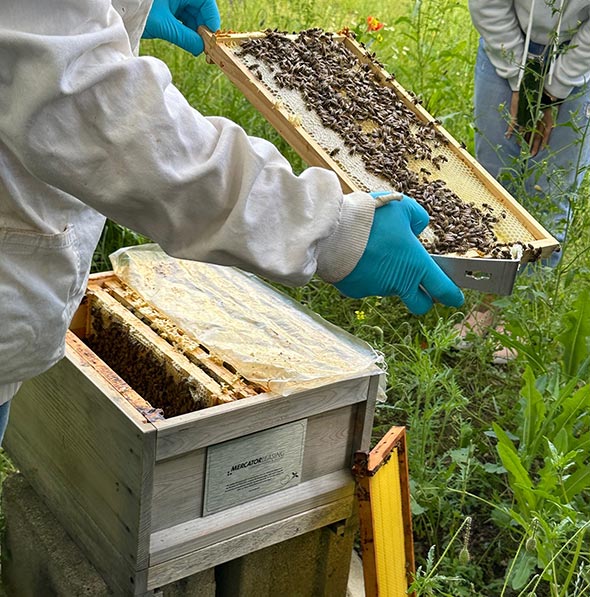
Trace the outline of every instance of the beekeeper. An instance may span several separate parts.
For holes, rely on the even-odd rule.
[[[303,285],[315,274],[350,296],[398,295],[413,313],[424,314],[435,300],[459,307],[463,295],[430,258],[415,236],[428,224],[428,214],[410,198],[390,202],[376,210],[380,202],[365,192],[343,195],[334,172],[311,167],[298,177],[272,143],[248,136],[236,123],[219,117],[205,117],[195,110],[172,84],[168,67],[154,58],[136,56],[140,37],[160,37],[198,55],[204,46],[195,30],[202,24],[215,31],[221,25],[215,0],[96,0],[3,0],[0,4],[0,401],[5,420],[9,402],[21,382],[51,367],[64,353],[64,339],[70,320],[83,295],[94,250],[107,217],[154,240],[173,257],[236,266],[283,284]]]
[[[590,4],[585,0],[468,0],[473,23],[481,36],[475,71],[475,150],[478,161],[513,193],[525,187],[527,197],[536,197],[539,214],[552,233],[562,241],[570,213],[570,202],[590,163],[589,118],[590,114]],[[531,103],[536,107],[537,95],[540,118],[529,131],[519,120],[519,102],[527,96],[534,99]],[[538,88],[539,94],[532,94]]]

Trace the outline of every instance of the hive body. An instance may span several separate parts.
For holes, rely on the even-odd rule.
[[[270,392],[189,343],[184,354],[161,336],[161,325],[172,335],[173,324],[161,318],[153,325],[130,304],[136,298],[111,274],[97,276],[91,281],[87,298],[75,317],[67,339],[66,357],[48,372],[26,383],[15,400],[5,447],[22,472],[115,591],[122,595],[141,595],[173,581],[256,550],[349,517],[352,512],[354,485],[350,471],[354,451],[368,446],[380,370],[375,367],[374,374],[330,383],[286,395]],[[134,377],[134,363],[143,363],[138,379],[148,378],[147,391],[159,401],[154,406],[89,348],[94,342],[114,366],[123,363],[122,375]],[[240,462],[226,461],[239,483],[226,483],[219,471],[208,471],[208,466],[223,467],[224,458],[234,458],[237,449]],[[283,455],[297,477],[278,479]],[[235,490],[249,486],[254,488],[251,495]],[[244,474],[241,470],[250,464],[253,472]]]

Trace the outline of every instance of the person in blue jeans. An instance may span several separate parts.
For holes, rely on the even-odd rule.
[[[468,0],[472,20],[481,37],[476,61],[474,106],[476,159],[526,206],[536,210],[535,214],[555,237],[563,242],[571,212],[571,202],[590,162],[589,122],[590,106],[590,3],[580,0]],[[532,129],[525,129],[518,120],[519,99],[522,103],[528,74],[535,64],[541,65],[539,104],[539,120]]]
[[[563,244],[571,217],[571,207],[576,198],[576,192],[590,162],[589,122],[590,102],[590,3],[585,0],[469,0],[469,9],[473,23],[480,36],[475,71],[474,113],[475,133],[475,155],[479,163],[528,209],[532,212],[554,237]],[[491,328],[504,332],[496,313],[490,305],[492,297],[484,297],[482,304],[475,307],[457,327],[460,338],[464,339],[469,332],[482,336]],[[515,357],[517,353],[507,348],[500,348],[494,355],[494,362],[503,363]],[[545,263],[550,266],[558,265],[561,253],[555,251]]]

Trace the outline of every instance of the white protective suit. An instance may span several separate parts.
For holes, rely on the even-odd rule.
[[[63,356],[65,332],[84,291],[91,260],[106,216],[147,236],[175,257],[234,265],[285,284],[304,284],[316,272],[329,282],[339,281],[354,268],[366,245],[374,212],[374,200],[365,192],[343,196],[335,174],[313,167],[297,177],[272,143],[247,136],[239,126],[223,118],[206,118],[193,109],[172,84],[167,66],[152,57],[137,57],[138,44],[151,2],[138,0],[1,0],[0,5],[0,404],[12,396],[19,382],[46,370]]]
[[[558,98],[567,98],[575,87],[581,87],[590,80],[590,1],[582,0],[469,0],[469,8],[474,25],[484,40],[486,53],[500,77],[508,80],[513,91],[518,90],[527,54],[526,49],[528,40],[544,46],[551,45],[557,47],[564,42],[569,42],[568,50],[559,54],[550,66],[549,77],[545,84],[546,91],[551,95]]]

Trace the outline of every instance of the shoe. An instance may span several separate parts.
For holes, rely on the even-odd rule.
[[[493,364],[498,365],[507,365],[511,361],[517,358],[518,352],[514,348],[503,346],[494,351],[492,360]],[[500,334],[507,334],[507,333],[502,325],[498,325],[495,329],[496,332]]]
[[[515,349],[508,347],[502,347],[494,352],[493,355],[492,363],[496,365],[507,365],[511,361],[517,358],[518,353]]]
[[[459,341],[457,347],[459,349],[466,349],[471,347],[472,343],[466,339],[469,335],[473,335],[484,338],[488,332],[494,325],[495,313],[485,305],[479,305],[470,311],[464,319],[459,323],[454,325],[455,330]]]

